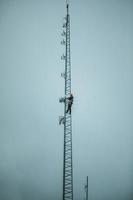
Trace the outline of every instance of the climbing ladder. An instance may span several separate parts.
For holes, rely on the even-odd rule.
[[[65,19],[65,23],[63,25],[63,31],[61,35],[63,36],[63,41],[62,39],[61,44],[65,46],[65,56],[64,53],[61,57],[61,59],[65,61],[65,72],[60,75],[65,79],[65,93],[64,97],[60,98],[59,101],[60,103],[64,103],[64,116],[60,116],[59,119],[59,124],[63,124],[64,126],[64,149],[63,168],[63,200],[73,200],[73,173],[72,154],[72,118],[71,114],[67,113],[66,114],[68,104],[67,97],[70,96],[71,92],[71,71],[70,44],[70,20],[69,9],[69,5],[68,3],[66,4],[67,12]]]

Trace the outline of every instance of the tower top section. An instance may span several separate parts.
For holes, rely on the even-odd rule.
[[[66,0],[66,5],[69,4],[69,0]]]
[[[66,0],[66,2],[67,14],[69,14],[69,0]]]

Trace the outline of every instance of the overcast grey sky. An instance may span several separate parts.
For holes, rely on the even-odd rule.
[[[59,74],[64,71],[64,64],[60,59],[63,49],[60,44],[63,18],[65,15],[65,0],[0,0],[0,102],[0,200],[62,200],[62,176],[63,154],[63,127],[58,126],[58,116],[63,114],[63,106],[58,103],[58,97],[62,96],[64,91],[64,83]],[[133,91],[133,58],[132,54],[133,50],[133,0],[72,0],[70,5],[71,23],[71,43],[72,65],[72,86],[75,99],[73,107],[73,154],[74,176],[74,200],[83,200],[84,196],[84,185],[87,174],[89,178],[89,200],[133,200],[133,194]]]

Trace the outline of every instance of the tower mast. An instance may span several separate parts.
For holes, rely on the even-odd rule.
[[[73,171],[72,152],[72,117],[71,112],[69,113],[67,112],[68,106],[68,96],[70,96],[71,92],[71,66],[70,47],[70,23],[69,4],[67,0],[66,2],[66,11],[65,22],[63,25],[63,31],[61,35],[63,36],[63,41],[62,39],[61,44],[65,46],[65,55],[64,53],[61,57],[61,59],[65,61],[65,68],[64,73],[61,74],[65,81],[65,86],[64,97],[60,98],[59,101],[64,103],[64,116],[61,116],[59,119],[59,124],[63,124],[64,126],[64,145],[63,164],[63,200],[73,200]]]
[[[85,188],[85,200],[88,200],[88,177],[87,175],[86,182],[84,190]]]

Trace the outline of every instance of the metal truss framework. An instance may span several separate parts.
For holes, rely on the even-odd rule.
[[[65,56],[64,53],[61,57],[65,62],[65,72],[60,75],[65,79],[65,97],[60,98],[60,102],[63,102],[64,104],[64,116],[61,116],[59,120],[59,123],[64,125],[64,149],[63,168],[63,200],[73,200],[73,172],[72,153],[72,118],[71,114],[67,113],[67,98],[65,98],[71,94],[71,67],[70,48],[70,20],[69,9],[69,5],[67,2],[66,6],[67,10],[67,14],[65,18],[65,22],[63,25],[63,31],[61,35],[62,35],[64,39],[61,42],[61,44],[65,46]]]

